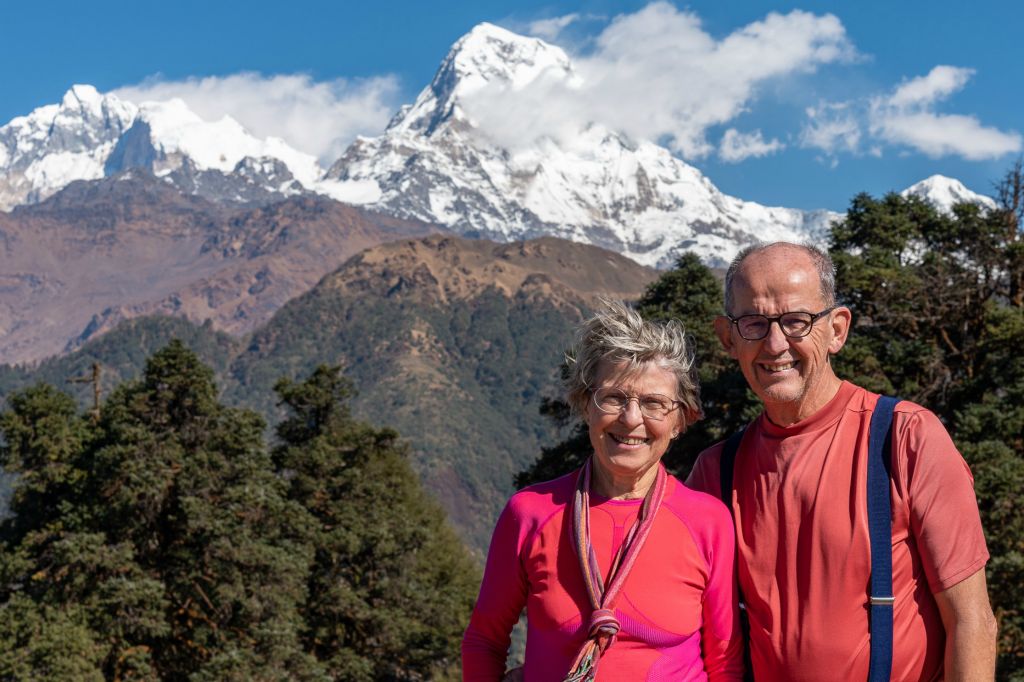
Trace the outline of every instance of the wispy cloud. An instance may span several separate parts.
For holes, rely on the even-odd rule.
[[[468,112],[483,129],[504,144],[525,144],[542,136],[560,137],[597,122],[637,139],[661,140],[685,158],[702,158],[717,148],[707,137],[710,128],[728,123],[752,106],[762,85],[774,80],[812,72],[823,65],[857,57],[840,21],[834,16],[795,11],[785,14],[772,13],[718,40],[703,28],[698,15],[657,1],[634,13],[617,16],[595,39],[591,53],[573,57],[577,77],[568,88],[565,80],[540,78],[530,87],[504,93],[485,88],[465,104]]]
[[[742,133],[731,127],[723,135],[719,148],[719,157],[724,161],[730,163],[737,163],[752,157],[762,157],[779,151],[785,148],[784,144],[776,139],[765,142],[761,131],[757,130],[750,133]]]
[[[828,103],[807,110],[808,118],[800,138],[802,146],[817,148],[834,158],[838,152],[862,153],[861,145],[871,145],[868,153],[879,155],[884,147],[908,148],[934,158],[945,156],[958,156],[968,160],[994,159],[1007,154],[1020,152],[1024,142],[1020,133],[983,125],[974,115],[939,113],[935,107],[964,88],[974,74],[973,69],[942,65],[933,68],[927,75],[907,80],[889,92],[850,102]]]
[[[537,37],[547,41],[555,41],[564,30],[569,25],[578,21],[581,17],[580,13],[573,13],[562,16],[537,20],[528,24],[526,28],[526,34]]]
[[[396,77],[384,76],[359,80],[338,79],[327,81],[316,81],[304,74],[266,76],[256,73],[242,73],[223,77],[190,78],[178,81],[169,81],[157,78],[113,91],[117,96],[135,102],[181,98],[199,117],[215,121],[226,115],[238,121],[258,138],[279,137],[301,151],[314,155],[325,165],[335,161],[357,134],[379,134],[399,105],[399,86]]]
[[[806,108],[807,122],[800,136],[800,146],[822,149],[828,155],[833,156],[840,152],[856,152],[859,148],[861,137],[861,123],[855,110],[849,103],[825,103],[817,107]]]

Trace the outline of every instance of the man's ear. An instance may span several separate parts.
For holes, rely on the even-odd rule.
[[[736,358],[735,348],[731,331],[732,324],[726,316],[720,315],[714,319],[714,326],[715,332],[723,347],[731,357]]]
[[[852,322],[852,313],[848,307],[840,306],[835,309],[831,314],[830,324],[832,331],[832,339],[829,344],[828,353],[835,354],[840,351],[847,341]]]

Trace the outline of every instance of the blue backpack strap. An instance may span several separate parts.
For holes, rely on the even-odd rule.
[[[869,455],[867,467],[867,505],[871,555],[870,603],[869,610],[870,652],[869,682],[881,682],[890,680],[893,648],[893,620],[894,600],[892,582],[892,551],[890,473],[893,410],[899,398],[884,396],[879,398],[871,418],[869,438]]]

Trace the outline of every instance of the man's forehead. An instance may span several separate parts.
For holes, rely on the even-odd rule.
[[[820,284],[818,274],[810,257],[803,251],[788,250],[784,251],[780,248],[753,254],[743,261],[736,273],[734,281],[751,289],[774,288],[789,288],[806,285],[816,290]]]
[[[732,293],[737,302],[758,303],[769,301],[776,302],[790,300],[795,303],[804,301],[812,306],[821,302],[821,286],[819,277],[812,261],[803,250],[777,248],[751,255],[745,260],[737,271],[732,283],[733,289]]]

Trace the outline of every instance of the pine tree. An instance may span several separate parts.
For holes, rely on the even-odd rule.
[[[332,678],[348,680],[419,680],[456,678],[458,645],[474,601],[478,577],[469,557],[446,522],[440,507],[427,496],[407,461],[406,450],[393,430],[381,429],[353,420],[346,405],[352,390],[335,368],[320,367],[303,383],[280,380],[275,389],[292,414],[276,429],[281,443],[274,451],[275,462],[290,485],[288,498],[302,505],[315,519],[311,537],[317,551],[308,584],[311,598],[304,609],[306,648],[325,663]]]
[[[275,476],[262,440],[263,421],[253,413],[219,405],[211,372],[178,342],[152,356],[142,381],[120,387],[104,404],[101,420],[94,428],[76,414],[70,399],[44,386],[13,396],[0,422],[3,432],[2,465],[19,473],[12,508],[16,515],[0,524],[0,599],[8,616],[0,622],[0,678],[29,679],[52,676],[79,679],[277,679],[316,676],[319,666],[297,646],[311,549],[302,541],[305,510],[283,498],[284,484]]]

